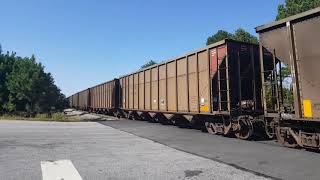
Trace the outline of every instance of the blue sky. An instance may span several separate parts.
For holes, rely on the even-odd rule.
[[[277,5],[283,3],[285,0],[247,0],[243,1],[235,0],[224,1],[210,0],[175,0],[116,0],[112,1],[106,0],[0,0],[1,9],[0,14],[1,21],[0,36],[0,42],[4,51],[15,51],[20,56],[30,56],[34,53],[40,63],[46,66],[46,71],[51,72],[58,86],[67,96],[73,93],[86,88],[136,70],[143,64],[151,59],[158,61],[162,61],[167,59],[204,46],[207,38],[218,30],[223,29],[232,32],[237,28],[241,27],[254,34],[254,27],[273,21],[277,12]]]

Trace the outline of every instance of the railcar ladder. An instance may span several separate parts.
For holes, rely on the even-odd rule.
[[[271,75],[271,77],[270,81],[267,81],[263,83],[263,85],[267,92],[267,89],[269,85],[271,88],[272,95],[270,96],[264,95],[263,97],[265,102],[267,102],[268,98],[270,97],[272,101],[272,106],[276,105],[273,108],[273,110],[278,112],[280,109],[281,103],[284,103],[283,102],[283,97],[281,89],[282,88],[282,84],[281,80],[282,76],[281,72],[281,62],[279,62],[280,64],[279,66],[280,70],[279,69],[280,74],[278,76],[277,70],[275,50],[272,53],[273,58],[272,65],[272,69],[266,70],[265,69],[262,73],[265,75]],[[280,82],[280,89],[279,86],[279,80]],[[266,109],[268,108],[267,106]],[[267,93],[266,91],[265,93]],[[279,78],[281,79],[278,79]],[[273,101],[274,100],[276,101]],[[281,99],[281,102],[280,101]]]
[[[218,64],[217,72],[218,78],[217,76],[218,86],[218,99],[219,97],[218,103],[219,107],[219,111],[230,111],[230,95],[229,78],[229,74],[228,57],[227,57],[224,59],[219,60],[219,58],[217,58],[217,66]],[[223,85],[225,86],[222,86]],[[227,105],[224,105],[225,104]]]

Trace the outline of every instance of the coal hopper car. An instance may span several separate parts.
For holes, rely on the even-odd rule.
[[[84,110],[88,110],[89,108],[89,95],[90,89],[85,89],[87,90],[84,90],[80,92],[77,93],[78,97],[77,103],[78,101],[77,108],[77,109]]]
[[[257,117],[263,115],[261,92],[261,82],[259,58],[259,46],[254,44],[245,43],[227,39],[221,41],[203,48],[138,71],[119,78],[120,83],[120,112],[128,118],[135,119],[143,119],[165,123],[182,124],[186,122],[190,122],[195,124],[200,123],[204,124],[208,131],[213,134],[234,134],[241,139],[248,139],[254,134],[255,126],[262,123]]]
[[[119,81],[118,79],[114,79],[114,80],[103,83],[95,86],[88,89],[88,99],[87,97],[88,105],[88,109],[89,111],[99,113],[113,115],[118,116],[119,98]]]
[[[260,36],[260,46],[263,92],[263,99],[264,111],[269,136],[276,136],[279,142],[283,145],[289,147],[299,147],[315,149],[320,149],[320,67],[320,7],[270,24],[257,27],[256,30]]]
[[[72,108],[78,108],[78,93],[76,93],[72,95],[69,97],[69,106]]]

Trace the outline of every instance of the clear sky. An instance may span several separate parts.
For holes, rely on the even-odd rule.
[[[0,0],[0,16],[1,20],[0,33],[0,42],[4,51],[15,51],[20,56],[30,56],[34,53],[40,63],[46,66],[46,71],[51,72],[58,86],[67,96],[80,90],[136,70],[143,64],[151,59],[158,61],[162,61],[201,47],[205,45],[206,38],[221,29],[232,32],[240,26],[253,34],[255,27],[275,20],[278,4],[284,3],[284,0],[230,0],[226,1],[220,0],[157,0],[76,0]]]

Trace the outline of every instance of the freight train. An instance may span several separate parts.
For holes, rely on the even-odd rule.
[[[287,147],[314,149],[320,149],[320,80],[319,76],[320,62],[320,7],[276,22],[257,27],[256,31],[260,37],[260,41],[258,45],[227,39],[172,59],[120,77],[113,80],[84,90],[69,97],[70,106],[79,109],[87,111],[107,114],[132,119],[140,119],[168,124],[180,125],[187,124],[202,125],[210,134],[230,135],[242,139],[251,139],[262,131],[270,138],[277,138],[279,143]]]

